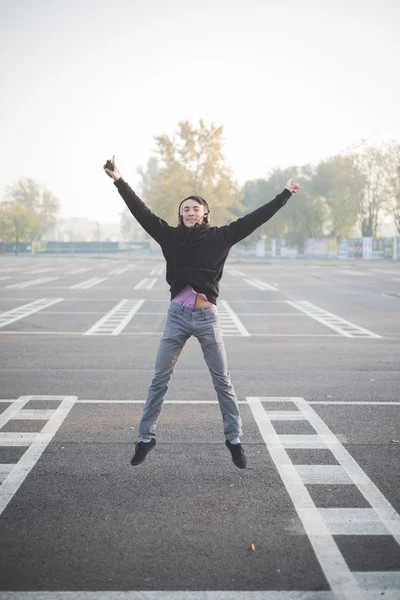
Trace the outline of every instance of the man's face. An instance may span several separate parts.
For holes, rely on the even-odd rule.
[[[186,227],[193,227],[197,223],[201,224],[203,222],[203,218],[205,211],[203,205],[192,199],[187,199],[183,205],[182,212],[183,218],[183,222]]]

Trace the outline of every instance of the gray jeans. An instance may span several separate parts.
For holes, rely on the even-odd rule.
[[[139,426],[139,437],[145,436],[155,438],[157,421],[161,411],[163,402],[174,367],[187,340],[192,334],[199,340],[206,363],[209,369],[218,399],[223,421],[224,432],[226,439],[231,440],[242,435],[242,423],[236,396],[230,377],[224,344],[222,336],[217,307],[214,305],[203,308],[186,308],[176,303],[171,301],[163,334],[159,347],[156,360],[154,377],[150,386]]]

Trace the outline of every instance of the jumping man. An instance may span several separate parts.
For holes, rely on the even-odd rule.
[[[242,425],[236,394],[231,381],[216,303],[219,295],[219,282],[222,276],[225,262],[232,246],[244,239],[273,216],[300,187],[289,179],[283,191],[269,202],[227,225],[219,227],[210,225],[210,210],[207,202],[201,196],[191,195],[180,203],[178,211],[179,224],[174,227],[155,215],[134,192],[117,170],[113,155],[112,168],[103,167],[114,183],[131,213],[148,234],[160,245],[166,261],[166,279],[170,287],[170,302],[163,334],[157,354],[154,374],[140,420],[135,452],[130,464],[137,465],[144,461],[148,453],[156,444],[156,426],[173,369],[186,342],[193,335],[198,339],[215,388],[223,420],[225,443],[231,453],[234,464],[241,469],[246,468],[247,460],[241,443]]]

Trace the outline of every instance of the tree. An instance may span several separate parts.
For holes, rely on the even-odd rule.
[[[126,206],[120,214],[120,230],[122,238],[127,241],[138,241],[146,239],[151,239],[145,230],[139,226]],[[156,157],[150,157],[145,168],[139,167],[137,171],[141,178],[140,192],[143,197],[146,193],[146,190],[157,184],[156,179],[159,170],[158,167],[158,162]]]
[[[282,192],[284,186],[290,177],[301,182],[301,196],[293,195],[282,210],[278,211],[273,218],[255,231],[249,238],[249,242],[262,238],[285,238],[289,243],[301,246],[307,238],[319,237],[323,235],[323,229],[326,216],[326,208],[320,198],[312,195],[310,185],[313,175],[312,168],[308,166],[302,167],[292,166],[283,170],[278,168],[272,169],[267,179],[261,179],[246,182],[244,188],[244,196],[243,203],[247,212],[265,204],[274,198],[278,193]]]
[[[400,145],[394,145],[391,149],[391,165],[390,188],[390,201],[387,207],[386,212],[392,216],[398,233],[400,234]]]
[[[363,175],[358,169],[352,157],[348,156],[337,155],[320,162],[317,166],[316,171],[310,183],[312,195],[319,198],[326,204],[327,210],[325,229],[328,236],[336,238],[337,242],[344,238],[349,237],[357,221],[363,186]]]
[[[7,186],[5,192],[5,200],[7,204],[22,206],[34,212],[38,217],[39,225],[36,230],[36,239],[40,239],[44,234],[55,226],[56,222],[56,216],[60,209],[60,202],[51,192],[34,180],[30,178],[22,178],[12,186]]]
[[[18,242],[23,241],[32,240],[32,232],[37,231],[40,226],[39,220],[37,214],[32,210],[20,205],[4,205],[0,206],[0,232],[2,243],[16,241],[15,254],[18,254]]]
[[[222,141],[223,126],[217,127],[212,123],[208,129],[202,119],[197,129],[187,121],[179,121],[176,135],[171,140],[167,135],[155,136],[159,161],[156,168],[152,165],[153,171],[141,172],[143,194],[154,212],[159,216],[172,223],[177,223],[177,211],[180,201],[190,195],[199,195],[204,197],[210,205],[213,223],[220,225],[235,218],[242,207],[240,200],[241,195],[238,184],[234,181],[231,169],[226,165],[222,150]]]
[[[362,189],[359,196],[358,209],[358,216],[361,228],[361,236],[376,236],[380,216],[390,202],[391,194],[391,179],[394,175],[391,171],[391,155],[393,143],[384,144],[380,147],[376,147],[368,143],[364,138],[359,144],[352,147],[349,152],[352,157],[357,168],[362,173]]]

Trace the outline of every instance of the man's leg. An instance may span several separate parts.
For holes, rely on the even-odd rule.
[[[216,306],[202,310],[202,315],[199,315],[195,334],[201,345],[203,355],[211,375],[214,387],[216,391],[223,420],[224,433],[227,440],[235,442],[242,434],[242,421],[240,415],[236,394],[233,386],[231,382],[227,359],[217,310]]]
[[[184,315],[173,306],[168,313],[163,335],[159,345],[155,366],[155,370],[152,382],[149,388],[145,405],[143,409],[138,432],[140,437],[145,441],[155,438],[157,421],[161,411],[164,398],[168,388],[168,384],[179,356],[186,342],[190,335]]]

